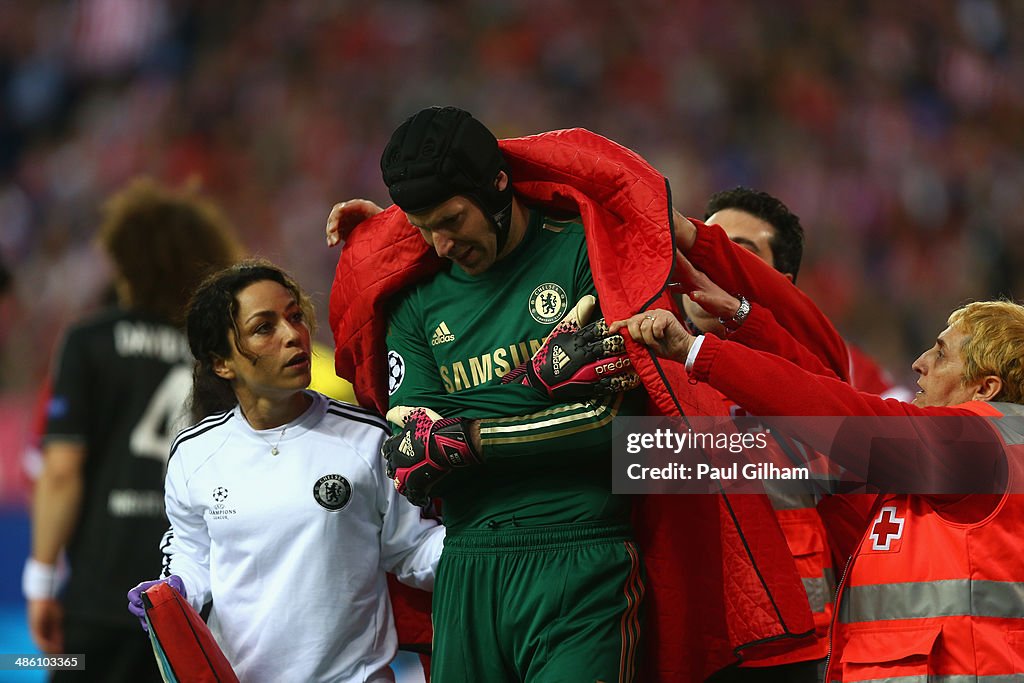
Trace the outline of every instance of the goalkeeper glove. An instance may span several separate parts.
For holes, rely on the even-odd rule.
[[[396,490],[407,497],[413,504],[423,506],[429,501],[431,491],[438,482],[449,474],[451,470],[481,463],[483,459],[473,446],[468,431],[470,421],[463,418],[444,418],[428,408],[412,408],[397,406],[388,411],[387,417],[391,422],[402,427],[400,431],[386,440],[380,449],[386,461],[387,476],[394,480]]]
[[[533,387],[557,402],[586,400],[631,389],[639,384],[639,377],[632,369],[631,361],[626,354],[623,337],[619,334],[610,334],[603,318],[585,326],[596,306],[596,298],[587,294],[576,305],[553,329],[534,356],[502,377],[503,384],[516,382]]]

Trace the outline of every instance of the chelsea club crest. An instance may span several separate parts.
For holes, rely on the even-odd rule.
[[[318,479],[313,488],[313,497],[320,506],[332,512],[341,510],[347,505],[351,498],[351,485],[344,477],[338,474],[329,474]]]
[[[532,292],[529,299],[529,311],[534,320],[542,324],[548,324],[553,323],[561,319],[566,311],[568,302],[566,294],[563,288],[557,284],[548,282],[538,286]]]

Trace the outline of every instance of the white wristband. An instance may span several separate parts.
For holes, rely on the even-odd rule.
[[[687,372],[691,372],[705,338],[703,334],[696,337],[690,348],[686,359],[685,360],[685,368]]]
[[[25,564],[22,577],[22,589],[25,599],[51,599],[56,598],[60,582],[57,565],[44,564],[29,557]]]

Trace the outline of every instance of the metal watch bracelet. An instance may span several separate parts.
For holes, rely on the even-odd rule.
[[[734,315],[730,318],[718,318],[718,321],[725,327],[728,332],[734,332],[740,327],[749,315],[751,308],[749,301],[742,295],[737,294],[736,296],[739,301],[739,305]]]

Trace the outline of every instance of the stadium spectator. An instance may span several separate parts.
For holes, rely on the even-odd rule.
[[[245,261],[213,275],[198,288],[188,308],[187,338],[194,360],[193,411],[204,419],[179,434],[172,447],[166,482],[166,504],[170,527],[164,538],[164,578],[142,582],[128,593],[130,612],[143,618],[142,592],[161,580],[175,587],[198,611],[211,602],[209,625],[239,678],[244,681],[392,681],[389,665],[398,647],[384,572],[391,571],[409,585],[431,589],[445,529],[399,496],[384,474],[380,446],[387,434],[385,421],[376,414],[306,389],[311,377],[311,304],[292,278],[268,261]]]
[[[55,363],[46,416],[42,469],[35,487],[32,506],[32,551],[25,567],[23,583],[32,637],[44,653],[86,653],[92,675],[106,681],[160,680],[147,643],[132,637],[134,624],[123,611],[123,586],[159,566],[158,540],[166,528],[163,506],[163,470],[173,435],[185,422],[184,407],[189,391],[190,358],[182,329],[187,294],[211,271],[234,262],[241,248],[216,206],[194,192],[173,190],[146,179],[138,179],[113,196],[105,206],[98,242],[113,261],[118,304],[82,320],[68,330]],[[62,550],[66,551],[71,573],[65,591],[59,592],[57,565]],[[58,681],[78,672],[56,672]]]
[[[711,385],[740,404],[761,415],[926,417],[946,416],[985,421],[972,427],[987,434],[984,444],[968,436],[978,469],[992,473],[993,495],[882,495],[840,586],[825,680],[848,682],[932,675],[947,677],[1016,679],[1024,674],[1024,648],[1015,635],[1020,632],[1024,607],[1018,586],[1024,578],[1024,547],[1018,535],[1022,503],[1006,484],[1020,480],[1019,452],[1024,443],[1024,307],[1005,300],[970,303],[952,312],[946,328],[914,364],[921,388],[911,404],[860,392],[842,381],[815,375],[772,354],[709,335],[694,338],[670,311],[651,310],[612,324],[611,330],[627,329],[631,337],[664,357],[685,361],[693,377]],[[997,467],[987,468],[982,459],[987,444],[998,444]],[[743,369],[758,367],[758,381],[749,381]],[[918,435],[922,448],[929,448],[925,435]],[[902,439],[903,451],[913,452],[908,441]]]
[[[0,258],[0,295],[6,295],[12,287],[11,274],[4,261]]]
[[[8,268],[5,261],[0,253],[0,351],[6,346],[6,340],[13,323],[14,314],[13,309],[15,303],[13,293],[14,287],[12,273]]]

